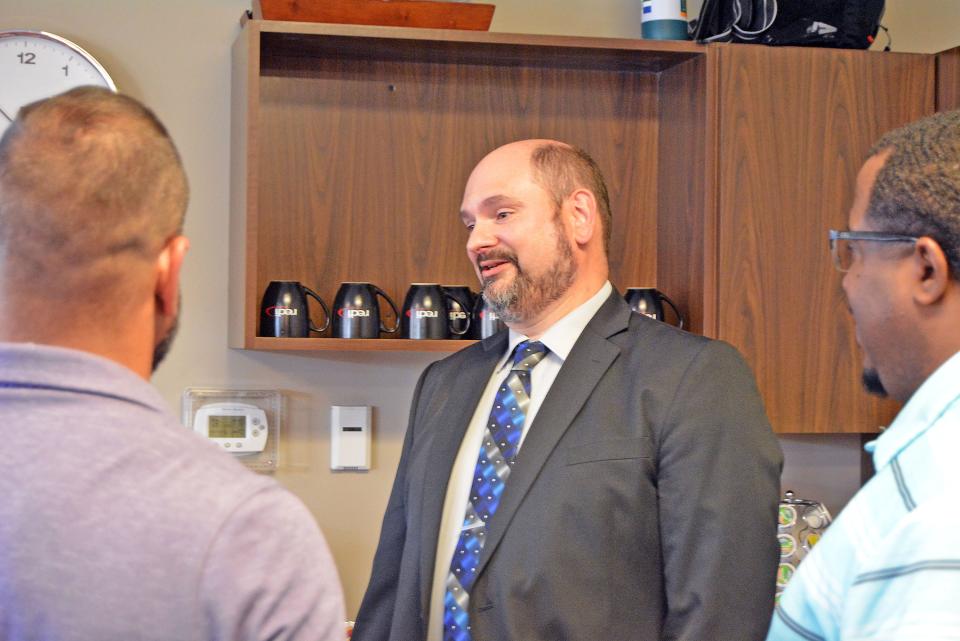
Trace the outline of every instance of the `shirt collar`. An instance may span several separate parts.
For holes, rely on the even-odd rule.
[[[116,399],[141,405],[160,412],[167,412],[166,404],[153,386],[126,367],[106,358],[80,350],[32,343],[0,343],[0,388],[51,389]]]
[[[552,325],[538,340],[550,350],[550,354],[557,356],[561,362],[565,361],[577,340],[584,329],[610,295],[613,289],[609,281],[605,281],[601,287],[593,296]],[[507,360],[519,343],[529,339],[525,335],[510,329],[507,349],[496,368],[499,372],[506,364]]]
[[[866,451],[873,453],[875,469],[879,470],[887,464],[912,442],[928,430],[948,408],[960,399],[960,389],[955,381],[960,380],[960,351],[941,365],[914,393],[889,427],[876,439],[865,445]]]

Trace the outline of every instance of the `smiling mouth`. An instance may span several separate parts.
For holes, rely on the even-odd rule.
[[[478,261],[478,266],[481,277],[493,276],[503,271],[506,265],[512,264],[512,261],[505,259],[487,259]]]

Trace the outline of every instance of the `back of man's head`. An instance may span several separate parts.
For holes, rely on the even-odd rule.
[[[9,310],[14,305],[31,315],[22,317],[23,324],[55,322],[64,327],[79,315],[99,314],[109,328],[111,316],[123,314],[127,307],[152,294],[153,265],[167,241],[180,233],[188,195],[186,179],[177,151],[164,127],[149,110],[132,98],[94,87],[84,87],[24,107],[0,141],[0,303]]]
[[[960,111],[938,113],[885,134],[871,150],[870,155],[885,154],[887,158],[876,179],[868,208],[868,216],[886,230],[913,236],[929,236],[937,241],[947,256],[952,279],[960,281]]]

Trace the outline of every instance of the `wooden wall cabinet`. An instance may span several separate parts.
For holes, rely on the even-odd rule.
[[[456,350],[465,341],[275,339],[256,337],[258,301],[269,280],[302,280],[331,304],[340,281],[371,281],[383,288],[399,304],[412,281],[475,286],[476,278],[465,256],[466,232],[457,215],[463,187],[471,168],[487,151],[512,140],[533,137],[557,138],[584,147],[596,158],[607,178],[614,214],[610,275],[616,287],[657,286],[681,304],[692,331],[729,341],[743,352],[755,371],[775,429],[781,432],[870,432],[892,416],[893,406],[868,399],[859,386],[859,355],[827,249],[826,229],[844,227],[855,176],[869,145],[884,131],[935,110],[937,86],[935,56],[673,42],[561,37],[277,22],[248,20],[233,48],[230,293],[231,347],[270,350]]]
[[[896,404],[865,395],[860,381],[861,357],[840,287],[841,275],[833,269],[828,250],[827,229],[847,229],[847,214],[853,195],[856,176],[868,150],[883,132],[933,112],[935,79],[932,56],[873,52],[726,46],[718,49],[718,126],[715,248],[716,277],[709,280],[704,306],[709,310],[703,333],[725,339],[741,349],[752,365],[771,420],[777,430],[787,432],[875,431],[895,415]]]

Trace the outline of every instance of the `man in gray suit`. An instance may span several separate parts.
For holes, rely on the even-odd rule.
[[[778,552],[775,537],[781,455],[747,365],[731,346],[689,334],[632,312],[608,281],[607,249],[611,226],[607,191],[596,164],[583,152],[557,141],[531,140],[509,144],[486,155],[468,178],[460,216],[470,232],[466,250],[483,285],[484,295],[510,328],[428,367],[416,387],[399,469],[385,515],[372,575],[356,624],[353,641],[489,641],[634,640],[747,641],[764,638],[771,614]]]

